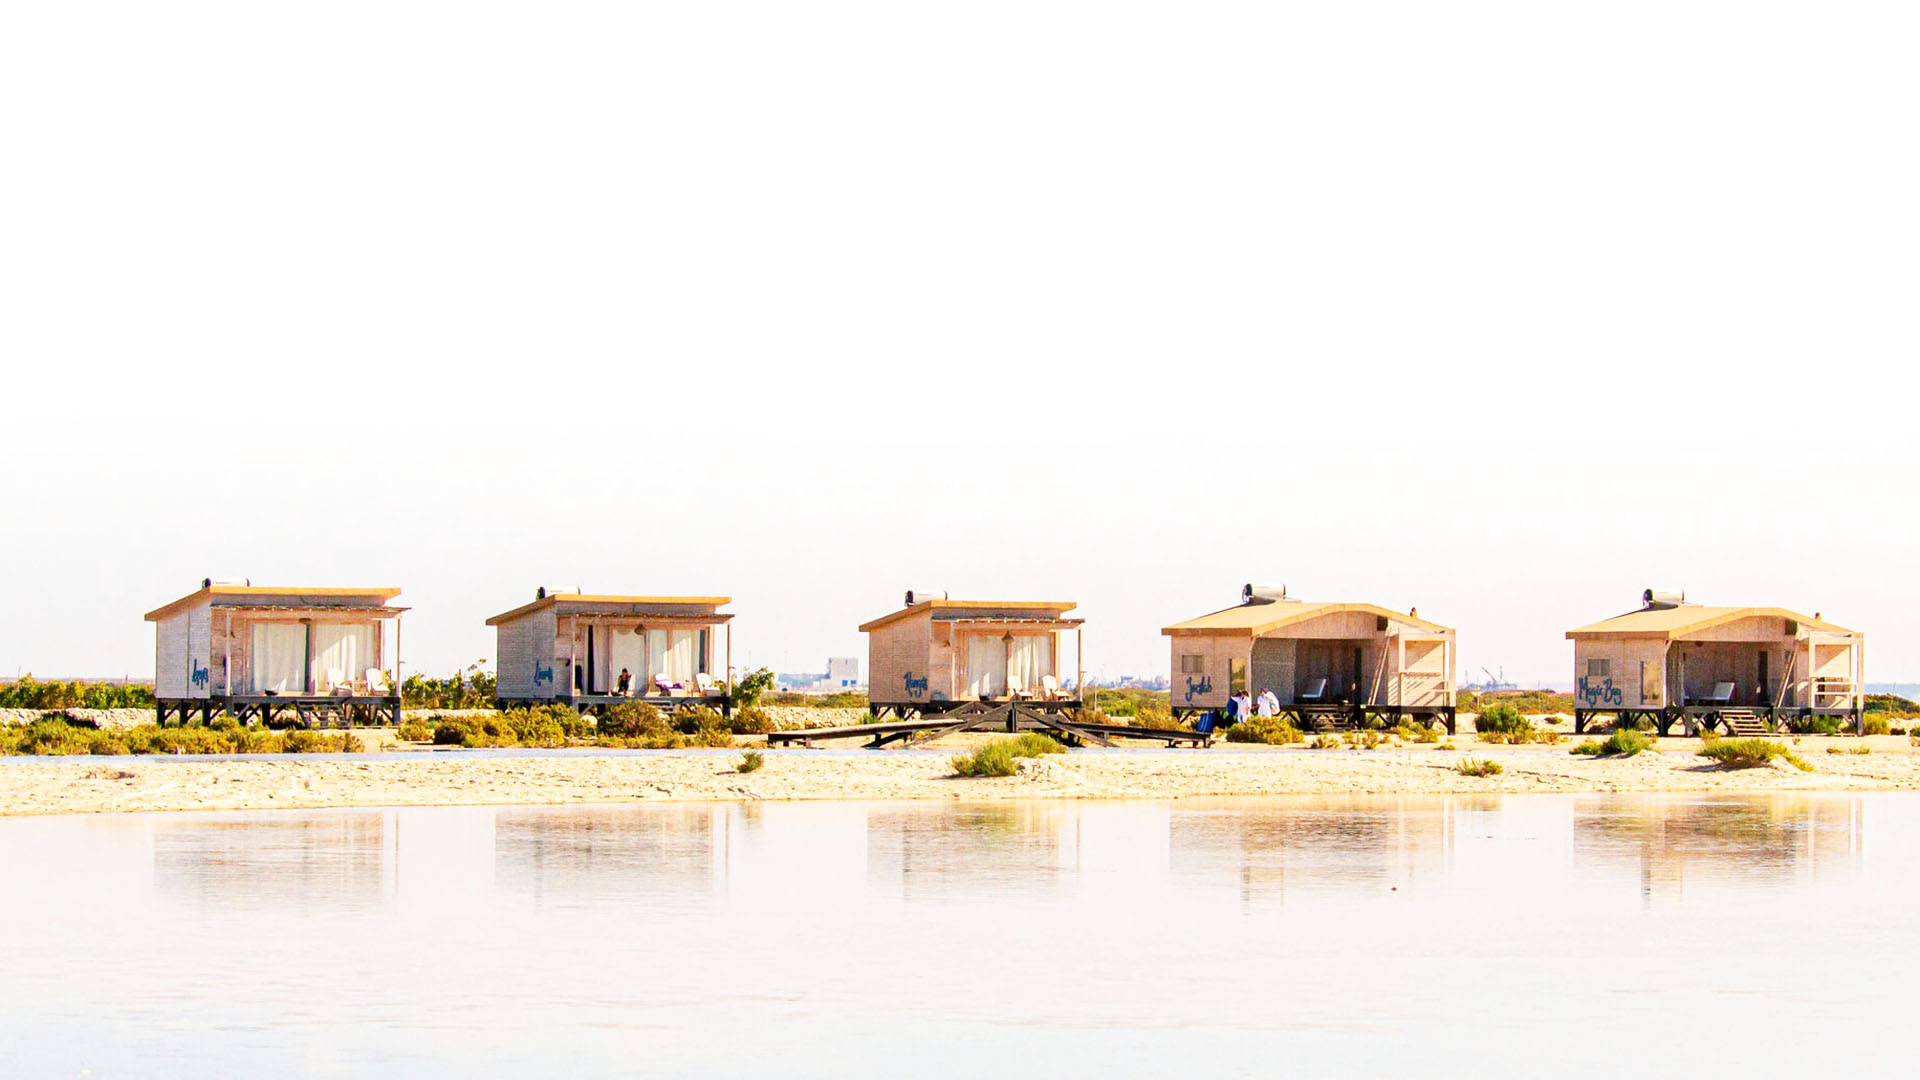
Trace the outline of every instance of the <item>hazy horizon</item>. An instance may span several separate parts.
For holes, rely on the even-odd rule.
[[[1568,628],[1630,609],[1647,585],[1683,586],[1697,601],[1794,607],[1864,631],[1869,680],[1920,679],[1908,425],[1916,391],[1920,147],[1902,138],[1920,78],[1907,56],[1920,16],[1892,3],[1767,8],[1700,2],[1527,9],[1488,3],[1102,5],[1050,2],[908,9],[853,1],[473,8],[436,2],[337,5],[321,17],[193,1],[21,10],[0,41],[14,167],[0,178],[8,413],[0,444],[14,488],[4,561],[0,672],[150,672],[154,631],[140,617],[215,574],[275,584],[400,586],[407,668],[443,674],[494,651],[484,620],[558,581],[606,592],[730,594],[741,664],[799,671],[866,650],[858,624],[897,606],[903,588],[1079,602],[1091,671],[1165,673],[1163,625],[1232,604],[1242,582],[1286,583],[1299,598],[1370,601],[1458,627],[1462,677],[1488,666],[1521,683],[1571,680]]]

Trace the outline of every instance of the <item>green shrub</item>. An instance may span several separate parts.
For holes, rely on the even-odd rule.
[[[1861,755],[1867,755],[1873,752],[1871,747],[1863,745],[1856,745],[1848,747],[1831,746],[1826,749],[1829,754]]]
[[[775,674],[764,666],[739,676],[727,687],[732,706],[736,711],[753,707],[774,687]]]
[[[483,659],[448,677],[434,678],[417,673],[406,676],[401,685],[402,705],[409,708],[462,709],[489,708],[495,705],[498,679],[485,670],[487,661]]]
[[[1801,735],[1830,735],[1839,734],[1847,728],[1848,721],[1838,716],[1816,714],[1806,716],[1794,717],[1788,721],[1788,732]]]
[[[73,708],[96,709],[150,708],[156,703],[152,689],[143,685],[70,681],[38,681],[28,674],[0,686],[0,708],[39,709],[57,710]]]
[[[696,706],[678,710],[673,713],[672,719],[675,726],[683,733],[692,734],[702,729],[727,728],[727,720],[718,710],[705,706]]]
[[[1503,766],[1498,762],[1490,760],[1466,758],[1456,763],[1455,767],[1456,771],[1463,775],[1478,777],[1486,777],[1499,774],[1504,771]]]
[[[996,741],[969,754],[964,753],[953,755],[951,762],[955,774],[960,777],[1000,777],[1013,775],[1016,771],[1016,761],[1010,741]]]
[[[1028,732],[1013,738],[996,740],[971,754],[957,754],[950,760],[957,776],[967,777],[1011,776],[1017,771],[1016,760],[1025,757],[1035,757],[1064,752],[1066,747],[1054,739],[1042,733]]]
[[[765,762],[765,757],[762,752],[755,750],[747,750],[742,753],[742,759],[736,766],[736,771],[740,773],[752,773],[762,768]]]
[[[1605,741],[1590,741],[1570,750],[1572,754],[1596,756],[1616,756],[1631,757],[1652,747],[1654,740],[1645,733],[1629,728],[1614,731]]]
[[[1885,735],[1890,734],[1890,722],[1885,714],[1867,715],[1863,717],[1863,735]]]
[[[1476,716],[1475,730],[1483,736],[1489,734],[1511,735],[1515,734],[1530,735],[1534,730],[1531,721],[1514,706],[1503,702],[1496,702],[1488,706]]]
[[[1813,771],[1812,766],[1800,758],[1784,745],[1765,738],[1752,737],[1746,738],[1710,740],[1697,754],[1715,761],[1726,768],[1748,768],[1767,765],[1775,758],[1780,758],[1804,771]]]
[[[596,723],[597,731],[602,734],[629,737],[650,735],[669,728],[665,715],[653,705],[643,702],[622,702],[611,707],[601,714]]]
[[[1403,719],[1395,726],[1394,735],[1412,742],[1426,744],[1436,743],[1440,741],[1440,731],[1431,725],[1418,723]]]
[[[757,706],[748,706],[734,709],[727,721],[728,729],[735,734],[767,734],[777,730],[777,725],[769,714]]]
[[[1230,742],[1281,745],[1300,743],[1305,738],[1302,732],[1287,720],[1275,717],[1255,717],[1242,723],[1229,727],[1226,732],[1226,740]]]
[[[433,731],[426,723],[416,720],[404,722],[396,733],[397,738],[402,741],[421,743],[433,741]]]

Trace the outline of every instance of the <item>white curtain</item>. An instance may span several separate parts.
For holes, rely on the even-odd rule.
[[[312,669],[317,679],[323,682],[328,679],[330,671],[337,669],[346,685],[363,676],[366,670],[376,665],[374,655],[374,628],[370,625],[350,625],[315,623],[313,627],[314,656]],[[322,692],[331,691],[331,685],[321,685]]]
[[[1006,692],[1007,649],[1000,637],[989,634],[979,634],[969,637],[968,657],[969,697],[980,698],[1004,696]]]
[[[302,623],[260,622],[253,625],[251,640],[251,671],[253,692],[302,693],[307,692],[307,629]]]
[[[686,687],[692,687],[698,666],[697,639],[698,631],[677,629],[670,632],[670,642],[667,653],[666,673],[671,681]]]
[[[647,672],[645,638],[640,631],[621,628],[615,628],[611,631],[608,649],[608,670],[610,674],[605,688],[607,692],[618,692],[618,673],[624,668],[631,675],[630,692],[644,692],[646,688]]]
[[[1021,635],[1014,637],[1009,654],[1010,675],[1016,687],[1029,691],[1039,691],[1042,677],[1052,674],[1051,635]]]
[[[667,659],[669,647],[669,631],[661,629],[646,630],[647,644],[647,665],[646,670],[649,693],[654,689],[651,684],[654,676],[667,673]]]

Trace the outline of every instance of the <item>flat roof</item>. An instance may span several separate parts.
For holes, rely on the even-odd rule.
[[[1747,618],[1768,617],[1795,621],[1803,627],[1826,632],[1853,634],[1858,632],[1829,622],[1781,607],[1680,605],[1668,608],[1643,608],[1567,631],[1566,638],[1591,635],[1646,636],[1664,637],[1669,640]]]
[[[700,606],[715,608],[731,602],[731,598],[724,596],[635,596],[600,594],[555,593],[487,619],[485,625],[496,625],[519,618],[539,610],[561,604],[632,608],[637,607]],[[718,620],[724,621],[732,616],[713,612]],[[662,611],[658,614],[687,614]],[[623,614],[628,612],[608,612]]]
[[[1050,611],[1056,616],[1077,607],[1076,603],[1061,601],[997,601],[934,599],[903,608],[860,625],[858,631],[865,632],[923,613],[945,611],[1016,610],[1039,610]]]
[[[401,594],[399,588],[367,587],[344,588],[340,587],[284,587],[241,585],[213,585],[199,589],[144,615],[145,621],[157,621],[183,610],[220,597],[274,596],[285,597],[373,598],[380,606]]]
[[[1357,612],[1383,617],[1412,626],[1438,632],[1447,632],[1451,628],[1405,613],[1366,603],[1318,603],[1299,601],[1279,601],[1271,603],[1243,604],[1164,627],[1163,636],[1242,636],[1257,637],[1287,626],[1334,614]]]

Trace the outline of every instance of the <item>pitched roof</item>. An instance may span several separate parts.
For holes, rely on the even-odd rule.
[[[1365,603],[1313,603],[1294,601],[1282,601],[1274,603],[1243,604],[1164,627],[1163,636],[1225,635],[1257,637],[1287,626],[1329,615],[1352,612],[1367,613],[1426,630],[1445,631],[1450,628],[1404,613]]]
[[[334,599],[361,597],[373,598],[376,605],[382,605],[402,593],[399,588],[353,588],[333,587],[323,588],[234,585],[213,585],[197,590],[144,615],[145,621],[158,621],[199,603],[221,597],[325,597]]]
[[[866,632],[921,613],[944,611],[1024,611],[1039,610],[1052,612],[1055,617],[1076,608],[1076,603],[1060,601],[992,601],[936,599],[918,603],[861,624],[858,629]]]
[[[685,606],[700,606],[715,608],[731,602],[731,598],[724,596],[633,596],[568,593],[553,593],[542,598],[487,619],[486,625],[495,625],[516,619],[541,609],[560,604],[634,608]],[[714,612],[719,619],[726,620],[733,616]]]
[[[1683,605],[1669,608],[1643,608],[1567,631],[1566,638],[1589,635],[1651,636],[1672,640],[1746,618],[1767,617],[1795,621],[1803,628],[1836,633],[1856,633],[1847,628],[1787,609],[1776,607]]]

